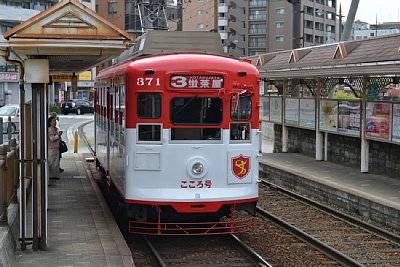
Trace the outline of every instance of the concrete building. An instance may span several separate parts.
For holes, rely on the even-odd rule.
[[[216,31],[220,32],[224,44],[230,55],[237,57],[253,55],[263,53],[335,42],[339,39],[339,33],[337,7],[337,0],[331,0],[229,0],[220,0],[216,1],[210,0],[192,0],[183,2],[183,30],[191,30]]]
[[[371,24],[371,25],[365,22],[362,22],[358,20],[354,24],[352,28],[351,39],[352,40],[359,40],[366,39],[371,37],[388,35],[400,33],[400,22],[385,22],[377,24]]]

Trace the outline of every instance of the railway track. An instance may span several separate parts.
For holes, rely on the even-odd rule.
[[[153,259],[153,264],[163,267],[170,266],[193,266],[193,267],[208,266],[272,266],[253,250],[237,237],[232,235],[212,236],[195,237],[191,236],[184,237],[160,236],[144,237],[144,242]]]
[[[311,244],[328,256],[346,266],[400,266],[400,237],[394,234],[340,212],[299,195],[293,193],[283,188],[273,185],[266,181],[262,180],[263,187],[260,187],[259,213],[278,224],[299,238]]]

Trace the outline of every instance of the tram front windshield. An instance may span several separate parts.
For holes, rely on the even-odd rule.
[[[221,128],[215,127],[222,123],[223,114],[222,103],[222,99],[215,97],[200,97],[196,95],[191,97],[176,97],[171,100],[170,111],[171,121],[173,125],[203,126],[201,128],[197,127],[189,128],[172,128],[172,140],[205,140],[210,139],[219,140],[221,137]]]

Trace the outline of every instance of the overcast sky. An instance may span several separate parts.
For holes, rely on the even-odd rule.
[[[400,5],[400,0],[359,0],[359,4],[355,19],[370,23],[371,24],[375,24],[376,16],[378,23],[387,22],[396,22],[400,21],[399,19]],[[342,3],[342,11],[343,15],[347,16],[350,6],[352,0],[338,0],[337,3]],[[345,18],[342,20],[346,20],[346,16]]]

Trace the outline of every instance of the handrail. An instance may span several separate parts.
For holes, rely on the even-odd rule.
[[[19,185],[19,144],[18,146],[15,138],[10,140],[7,144],[0,145],[0,223],[7,224],[8,222],[8,216],[7,209],[10,203],[16,201],[17,193],[17,189]]]

